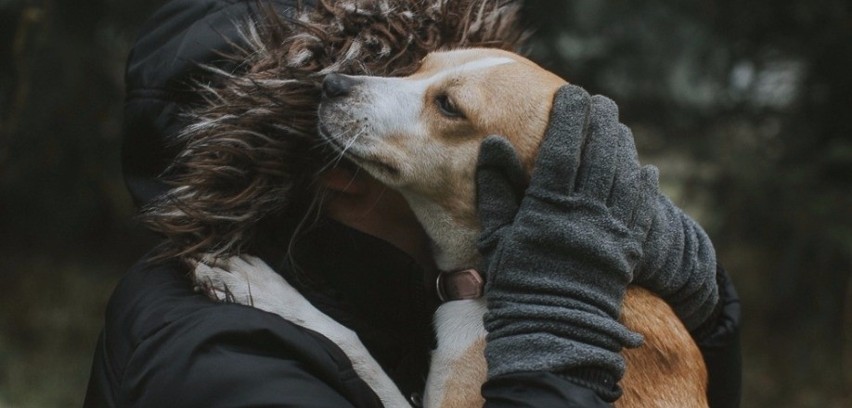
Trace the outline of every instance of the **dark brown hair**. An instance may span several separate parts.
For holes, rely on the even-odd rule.
[[[235,44],[236,54],[229,56],[239,62],[240,68],[231,73],[209,67],[216,81],[198,85],[204,102],[191,112],[190,124],[180,137],[181,151],[165,175],[172,189],[143,210],[141,217],[147,226],[166,237],[160,258],[195,257],[204,254],[227,256],[238,254],[253,243],[260,225],[272,215],[289,213],[305,215],[316,191],[312,181],[330,159],[316,135],[316,116],[322,78],[332,72],[389,76],[402,76],[414,72],[425,55],[434,50],[465,47],[491,47],[517,51],[525,36],[520,28],[519,2],[508,0],[347,0],[339,1],[319,0],[311,10],[299,7],[290,15],[280,15],[269,6],[260,6],[260,17],[242,25],[242,43]]]

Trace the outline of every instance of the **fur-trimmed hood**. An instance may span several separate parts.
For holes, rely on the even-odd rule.
[[[305,216],[317,193],[314,181],[317,175],[331,160],[316,132],[316,113],[320,98],[320,84],[325,75],[332,72],[389,76],[407,75],[416,70],[421,59],[430,51],[463,47],[491,47],[517,51],[525,35],[520,27],[519,3],[511,0],[320,0],[314,9],[300,8],[284,16],[270,6],[262,6],[262,16],[242,23],[239,37],[232,40],[238,52],[228,56],[239,67],[231,72],[209,67],[215,78],[212,82],[197,84],[204,102],[190,113],[190,123],[179,139],[179,153],[165,175],[171,189],[143,210],[142,219],[151,228],[168,238],[162,256],[194,257],[202,254],[233,255],[251,245],[261,223],[274,215]]]

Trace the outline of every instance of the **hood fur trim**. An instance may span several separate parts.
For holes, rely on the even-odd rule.
[[[165,176],[173,188],[142,211],[142,219],[150,228],[164,235],[167,239],[162,257],[196,257],[202,254],[221,256],[236,255],[251,245],[258,232],[259,223],[274,214],[307,215],[307,205],[317,193],[313,182],[323,167],[333,161],[315,133],[322,77],[331,72],[388,76],[402,76],[414,72],[425,55],[430,51],[466,47],[491,47],[517,51],[526,35],[520,28],[519,3],[511,0],[352,0],[340,1],[320,0],[315,8],[310,10],[299,8],[290,16],[282,16],[268,6],[263,6],[262,18],[243,24],[241,43],[235,44],[236,54],[229,57],[241,63],[236,73],[209,68],[216,78],[215,83],[198,85],[205,102],[191,113],[191,122],[178,141],[183,147]]]

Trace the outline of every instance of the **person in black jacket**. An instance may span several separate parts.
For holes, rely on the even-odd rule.
[[[175,259],[154,262],[147,257],[132,268],[117,286],[107,308],[105,325],[97,344],[85,406],[247,406],[380,407],[377,397],[355,373],[343,352],[326,338],[276,316],[245,306],[213,302],[194,290],[187,265]],[[400,245],[384,231],[344,221],[332,208],[294,241],[287,233],[259,231],[263,242],[251,248],[323,312],[353,330],[404,394],[416,405],[423,388],[432,341],[431,318],[437,304],[428,261],[416,255],[423,242]],[[123,153],[125,180],[135,201],[140,206],[149,205],[170,190],[158,177],[182,150],[175,138],[188,123],[183,113],[200,99],[185,83],[201,71],[199,64],[211,64],[228,71],[241,69],[222,55],[242,40],[234,22],[259,12],[253,1],[176,0],[160,9],[145,27],[128,61],[125,146]],[[739,406],[739,301],[727,275],[719,270],[719,299],[717,311],[697,339],[710,373],[710,400],[713,407]],[[487,406],[576,407],[608,406],[593,384],[575,381],[571,377],[542,371],[502,375],[483,385]],[[343,194],[376,186],[369,181],[351,183],[351,173],[342,169],[325,173],[323,183]],[[410,220],[399,198],[387,193],[383,206],[371,214]],[[279,220],[282,230],[292,232],[301,219],[291,220],[285,215]],[[286,13],[295,2],[273,1],[273,6]],[[351,201],[333,200],[343,210],[359,209]]]

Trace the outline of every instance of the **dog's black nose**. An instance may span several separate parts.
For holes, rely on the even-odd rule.
[[[340,74],[333,73],[326,76],[323,81],[322,87],[323,97],[327,98],[331,98],[345,96],[350,93],[351,90],[355,83],[354,79],[348,76]]]

